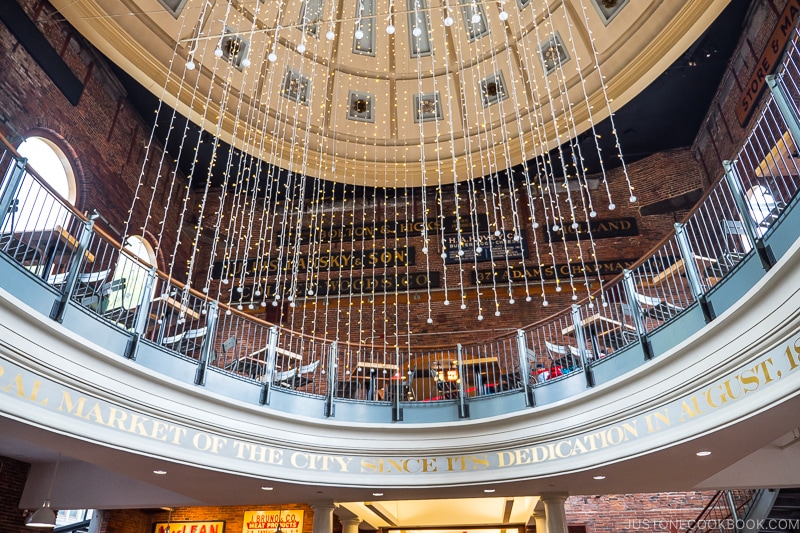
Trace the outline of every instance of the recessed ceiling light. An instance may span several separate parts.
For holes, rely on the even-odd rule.
[[[700,451],[695,454],[699,457],[703,457],[711,455],[712,452],[710,451]]]
[[[268,491],[272,491],[273,489],[273,487],[269,486],[263,486],[262,485],[261,490]]]
[[[167,473],[167,471],[165,470],[161,470],[158,469],[153,471],[153,473],[157,475],[166,475]]]
[[[494,493],[496,489],[484,489],[484,493]]]
[[[597,475],[593,476],[593,479],[598,480],[602,480],[606,478],[606,476],[602,475]]]
[[[384,495],[384,493],[382,492],[373,492],[372,495],[376,497],[379,497]]]

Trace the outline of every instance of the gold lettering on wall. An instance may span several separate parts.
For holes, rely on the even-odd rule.
[[[684,396],[651,410],[614,423],[565,438],[476,454],[408,456],[365,456],[309,452],[221,435],[201,426],[152,417],[89,395],[35,374],[24,368],[0,359],[0,396],[4,396],[3,408],[13,413],[13,401],[41,409],[43,419],[48,415],[65,417],[63,425],[78,435],[90,431],[90,426],[101,426],[119,433],[121,442],[131,446],[131,436],[190,451],[201,461],[203,457],[224,457],[232,467],[246,471],[256,465],[337,475],[419,476],[518,468],[558,461],[614,449],[654,434],[669,432],[716,412],[787,379],[800,380],[800,332],[789,340],[728,374]]]

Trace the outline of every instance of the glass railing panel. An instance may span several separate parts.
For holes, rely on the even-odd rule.
[[[511,339],[501,339],[478,345],[461,346],[461,360],[457,361],[458,377],[463,384],[465,397],[475,397],[488,395],[509,390],[515,390],[520,386],[519,377],[518,359],[515,346]]]
[[[745,202],[749,217],[754,225],[755,238],[763,237],[797,192],[800,169],[800,155],[786,123],[780,113],[774,99],[770,98],[754,125],[732,164],[735,178]]]
[[[583,370],[583,364],[579,339],[575,335],[575,328],[569,309],[556,314],[552,319],[533,326],[525,331],[525,339],[528,352],[525,354],[529,371],[527,378],[529,385],[541,385],[552,379],[557,378],[556,374],[566,375]],[[523,380],[527,377],[521,376]]]
[[[675,236],[673,235],[656,248],[649,257],[632,270],[633,286],[627,302],[628,310],[640,314],[646,332],[652,331],[679,314],[695,301],[687,279],[687,259],[683,258]],[[689,260],[696,265],[704,262],[700,256],[693,255]]]
[[[328,354],[330,349],[330,343],[325,341],[292,333],[287,331],[282,331],[278,338],[275,357],[275,378],[273,384],[286,389],[311,395],[322,396],[326,394],[328,389],[326,378]]]
[[[368,396],[373,395],[368,393],[371,388],[371,380],[369,380],[369,373],[364,373],[360,368],[358,364],[362,359],[362,349],[353,347],[346,345],[341,345],[338,351],[338,365],[336,369],[337,384],[334,393],[334,398],[353,400],[366,400]]]
[[[684,227],[692,254],[697,256],[698,269],[703,292],[710,290],[740,262],[751,251],[753,247],[746,233],[728,182],[722,179],[709,191],[704,199],[686,221]]]
[[[386,402],[391,400],[393,392],[396,388],[393,383],[404,378],[401,368],[402,361],[394,351],[385,351],[381,345],[373,345],[365,344],[359,347],[345,346],[339,352],[344,354],[340,364],[343,368],[342,383],[349,383],[349,395],[354,391],[357,398],[368,401]],[[344,394],[344,389],[340,393]]]
[[[625,292],[624,286],[621,279],[606,285],[600,294],[591,301],[586,303],[582,311],[582,315],[591,319],[589,323],[591,327],[589,334],[595,336],[600,349],[601,359],[614,353],[638,341],[638,337],[635,320],[633,314],[635,308],[631,307]]]
[[[1,197],[7,206],[0,224],[0,249],[33,274],[52,286],[61,289],[65,286],[84,227],[84,219],[73,212],[69,204],[52,192],[31,172],[24,171],[12,193],[9,185],[16,166],[11,158],[3,157],[11,165],[6,169]]]
[[[157,282],[150,308],[147,326],[144,333],[146,339],[181,356],[198,360],[203,343],[211,340],[216,332],[208,327],[208,313],[211,308],[211,301],[193,293],[187,288],[169,279],[161,279]]]
[[[270,332],[270,327],[257,322],[242,313],[238,313],[226,308],[221,311],[217,323],[217,327],[214,344],[214,357],[211,366],[228,372],[243,379],[264,383],[270,379],[268,372],[268,363]]]
[[[787,44],[782,63],[776,74],[777,81],[789,97],[788,102],[790,109],[795,117],[800,117],[800,32],[796,26],[792,32],[792,36]]]

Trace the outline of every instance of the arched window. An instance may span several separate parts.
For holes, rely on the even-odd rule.
[[[53,142],[42,137],[29,137],[16,149],[20,154],[28,159],[28,163],[54,191],[60,195],[61,199],[56,198],[31,175],[26,174],[17,190],[16,199],[6,223],[11,223],[12,231],[33,231],[53,228],[59,225],[64,225],[69,213],[62,200],[70,204],[75,203],[77,190],[73,170],[69,160],[62,150]]]
[[[142,298],[147,280],[148,268],[123,253],[117,263],[111,283],[115,290],[109,294],[108,309],[131,309],[142,303]],[[130,255],[139,259],[150,265],[155,265],[156,261],[155,253],[149,243],[141,237],[131,236],[126,239],[124,248]]]

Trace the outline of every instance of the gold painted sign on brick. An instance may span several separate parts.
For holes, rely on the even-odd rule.
[[[275,533],[280,521],[280,529],[282,533],[302,533],[304,510],[290,510],[266,510],[248,511],[244,513],[243,526],[242,533]]]

